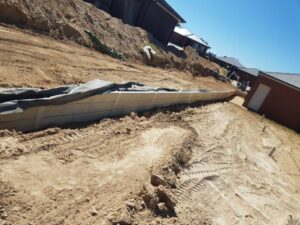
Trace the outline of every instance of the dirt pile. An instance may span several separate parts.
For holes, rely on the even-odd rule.
[[[99,79],[106,80],[118,83],[129,81],[140,82],[150,86],[165,87],[180,89],[190,89],[199,88],[213,90],[231,90],[232,86],[228,83],[218,81],[211,77],[193,77],[189,72],[161,69],[139,64],[120,61],[113,58],[72,43],[63,43],[48,37],[42,37],[39,35],[20,30],[12,29],[0,26],[0,87],[36,87],[47,88],[56,87],[60,85],[82,83],[95,79]]]
[[[155,66],[166,68],[174,68],[188,70],[197,75],[212,75],[220,70],[218,65],[198,56],[191,57],[190,50],[182,54],[186,57],[181,58],[172,53],[167,49],[152,38],[148,33],[141,29],[124,24],[119,20],[96,8],[92,5],[79,0],[75,0],[71,1],[67,0],[24,0],[20,1],[16,0],[0,0],[0,22],[17,25],[19,27],[29,29],[39,33],[45,34],[60,40],[69,40],[88,47],[93,46],[90,39],[84,32],[85,29],[92,31],[100,40],[108,46],[124,54],[126,58],[132,61],[143,62]],[[147,61],[140,50],[147,45],[152,46],[157,53],[153,61]]]

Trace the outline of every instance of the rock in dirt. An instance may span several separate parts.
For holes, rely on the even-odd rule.
[[[137,113],[133,112],[132,113],[131,111],[130,116],[132,119],[136,119],[137,117]]]
[[[13,134],[14,133],[8,130],[0,130],[0,137],[12,136]]]
[[[177,155],[177,159],[179,163],[183,165],[188,163],[190,160],[192,156],[191,150],[188,148],[183,148],[181,149],[180,149]]]
[[[114,213],[114,214],[112,219],[110,219],[112,224],[115,225],[131,225],[132,223],[133,222],[130,214],[126,208],[122,208],[118,210]]]
[[[45,132],[49,135],[52,135],[56,134],[60,132],[60,129],[58,128],[51,128],[49,129]]]
[[[1,221],[2,220],[4,220],[8,217],[7,216],[6,212],[3,212],[0,216]]]
[[[165,187],[160,185],[156,190],[156,193],[158,197],[160,202],[164,202],[168,209],[174,209],[177,203],[177,199],[176,201],[175,197],[171,191]]]
[[[163,176],[155,174],[152,174],[151,177],[151,183],[153,186],[157,186],[161,185],[166,186],[167,184],[168,183],[164,180]]]
[[[127,207],[131,210],[136,209],[136,205],[134,200],[132,199],[129,200],[125,202],[127,203],[125,203]]]
[[[163,214],[168,213],[169,210],[168,209],[165,203],[161,202],[157,204],[157,208],[158,212]]]
[[[3,209],[0,205],[0,221],[3,220],[5,220],[7,218],[7,214],[4,209],[4,207]]]
[[[132,130],[133,129],[127,128],[126,127],[124,134],[131,134]]]
[[[98,212],[96,208],[92,208],[90,211],[91,215],[93,216],[97,216],[98,214]]]
[[[143,185],[143,188],[140,194],[143,199],[145,203],[147,208],[153,210],[155,209],[157,204],[158,204],[159,200],[159,199],[155,192],[156,192],[154,187],[150,184],[147,183]]]
[[[166,175],[165,174],[165,179],[167,183],[171,188],[175,188],[176,186],[176,180],[177,178],[175,172],[171,171],[168,171]]]

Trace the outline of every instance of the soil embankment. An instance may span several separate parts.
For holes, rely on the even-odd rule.
[[[160,68],[156,68],[134,63],[124,62],[111,58],[100,53],[71,43],[65,43],[32,33],[21,31],[0,26],[0,85],[3,87],[34,87],[49,88],[67,84],[74,84],[83,83],[95,79],[99,79],[106,80],[118,83],[129,81],[141,82],[148,86],[166,87],[180,89],[189,89],[200,88],[214,90],[224,90],[233,89],[230,84],[218,81],[211,77],[194,77],[188,72],[173,70],[165,70]]]
[[[99,121],[92,124],[83,124],[28,133],[0,130],[0,225],[74,225],[111,224],[115,225],[160,224],[180,225],[201,224],[250,224],[287,225],[296,224],[300,217],[300,188],[299,184],[300,170],[300,142],[299,135],[275,123],[232,103],[218,103],[204,106],[188,107],[177,106],[138,115],[132,112],[130,116]],[[94,79],[101,79],[115,82],[134,81],[153,86],[181,89],[194,89],[227,90],[233,87],[227,83],[218,81],[211,77],[195,77],[190,73],[208,75],[207,71],[218,70],[216,66],[202,58],[182,59],[162,49],[157,49],[161,67],[173,69],[156,68],[142,65],[143,59],[138,49],[151,43],[149,36],[141,29],[128,26],[80,0],[68,1],[22,0],[0,0],[0,20],[5,23],[17,25],[19,29],[0,25],[0,87],[32,87],[49,88],[67,84],[81,83]],[[92,47],[83,30],[89,28],[108,45],[125,53],[128,61],[120,61],[83,46]],[[193,62],[198,69],[192,69]]]
[[[198,56],[190,49],[183,53],[183,57],[179,57],[153,39],[151,35],[139,28],[127,25],[118,19],[112,17],[103,11],[81,0],[75,0],[71,1],[67,0],[51,0],[47,1],[43,0],[25,0],[21,1],[9,0],[0,0],[0,22],[7,24],[12,24],[24,29],[28,29],[38,33],[44,34],[59,40],[72,41],[87,47],[95,47],[87,35],[83,30],[87,29],[93,32],[106,45],[124,54],[126,59],[132,62],[140,62],[164,68],[173,68],[190,71],[195,75],[207,76],[212,75],[216,72],[220,72],[218,65]],[[152,46],[157,53],[153,60],[147,61],[141,52],[142,48],[147,45]]]

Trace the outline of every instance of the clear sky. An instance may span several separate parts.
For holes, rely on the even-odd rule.
[[[190,29],[192,32],[206,40],[212,48],[210,51],[220,56],[230,56],[238,58],[242,64],[248,67],[256,68],[267,71],[281,72],[300,73],[300,0],[168,0],[169,4],[188,22],[183,25]]]

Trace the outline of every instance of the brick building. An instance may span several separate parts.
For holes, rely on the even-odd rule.
[[[300,74],[275,73],[273,72],[259,72],[257,79],[248,95],[245,100],[244,106],[260,114],[264,114],[268,118],[272,119],[290,128],[300,132]]]

